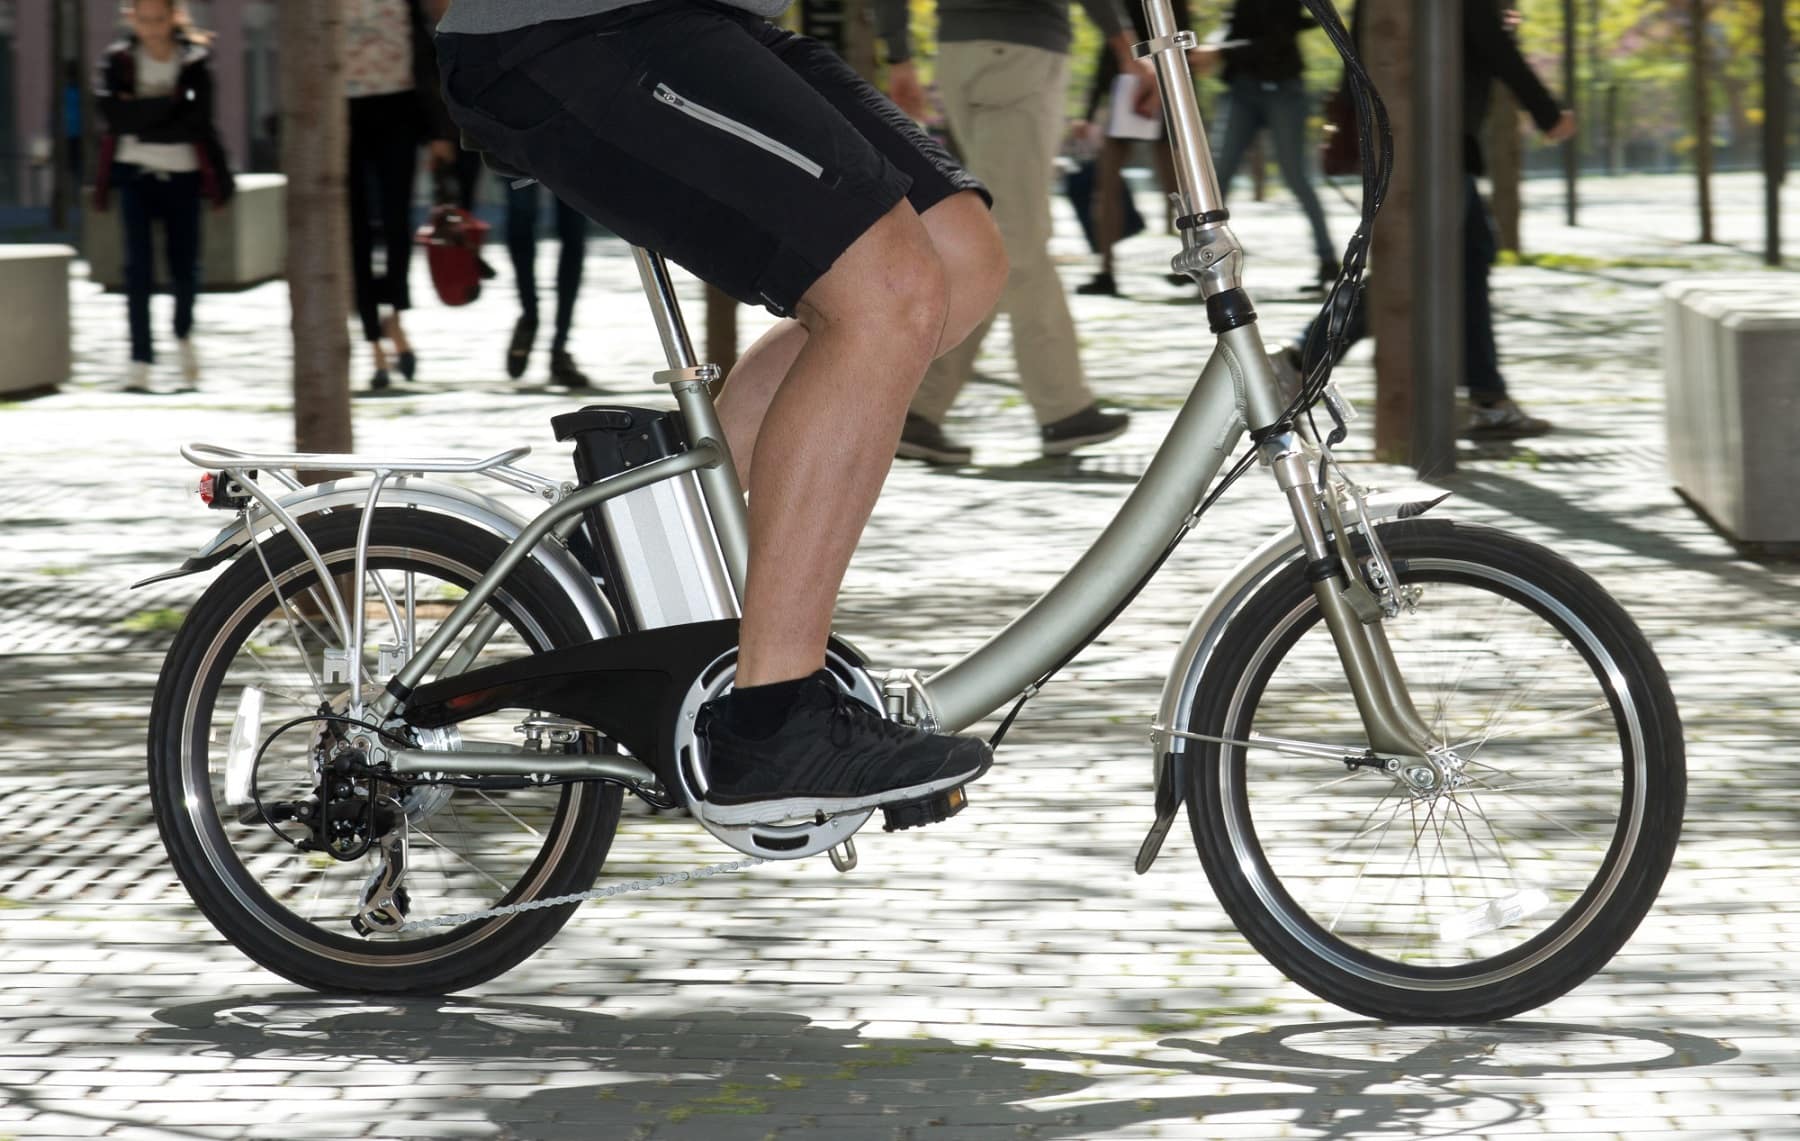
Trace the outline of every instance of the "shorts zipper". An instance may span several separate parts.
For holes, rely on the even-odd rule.
[[[824,168],[795,149],[723,114],[690,101],[664,84],[658,82],[653,91],[655,98],[689,117],[730,134],[788,162],[814,178],[823,178]]]

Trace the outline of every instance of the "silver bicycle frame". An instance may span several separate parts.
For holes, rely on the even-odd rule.
[[[1248,429],[1268,429],[1285,408],[1254,320],[1225,331],[1154,459],[1112,522],[1058,583],[998,635],[922,683],[920,720],[946,730],[964,729],[1022,694],[1084,642],[1129,597],[1192,519],[1199,502]],[[656,378],[670,385],[690,436],[691,450],[614,476],[563,497],[532,522],[399,673],[394,686],[374,699],[373,712],[384,717],[418,683],[497,587],[546,536],[574,525],[582,511],[609,498],[685,472],[696,472],[731,578],[741,598],[749,554],[746,505],[707,384],[720,376],[716,367],[698,364],[665,265],[659,256],[637,249],[635,256],[669,367]],[[1242,251],[1229,228],[1186,57],[1195,37],[1175,26],[1169,0],[1144,0],[1152,35],[1135,53],[1153,60],[1161,89],[1178,182],[1177,213],[1183,220],[1182,249],[1171,265],[1197,279],[1207,299],[1241,288]],[[1341,577],[1314,584],[1327,624],[1336,642],[1373,747],[1381,753],[1426,756],[1432,738],[1410,701],[1378,621],[1365,621],[1352,609]],[[1315,564],[1334,557],[1332,530],[1310,454],[1293,433],[1264,437],[1259,450],[1288,500],[1306,559]]]

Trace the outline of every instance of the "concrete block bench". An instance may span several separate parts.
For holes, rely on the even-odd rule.
[[[1792,441],[1800,423],[1800,283],[1792,275],[1771,273],[1694,278],[1664,287],[1664,368],[1670,473],[1678,490],[1731,539],[1747,546],[1790,548],[1800,543],[1800,453]]]
[[[277,174],[244,174],[236,177],[237,193],[222,212],[203,207],[201,285],[202,290],[223,291],[242,289],[282,276],[285,271],[285,176]],[[112,208],[104,214],[90,209],[83,211],[83,251],[89,263],[91,279],[113,292],[123,289],[123,236],[116,191]],[[167,287],[168,278],[161,239],[155,241],[157,286]]]
[[[76,251],[64,245],[0,245],[0,395],[41,389],[65,383],[70,375],[71,308],[69,290],[69,270]]]

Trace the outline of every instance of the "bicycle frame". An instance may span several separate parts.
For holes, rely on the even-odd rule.
[[[1347,552],[1332,490],[1316,483],[1314,455],[1281,418],[1285,406],[1241,281],[1242,251],[1231,231],[1193,90],[1186,52],[1196,45],[1192,33],[1176,28],[1169,0],[1144,0],[1152,35],[1135,53],[1155,61],[1180,190],[1175,196],[1183,247],[1171,264],[1200,283],[1217,344],[1162,445],[1112,522],[1056,584],[1012,623],[960,660],[922,680],[912,677],[908,715],[927,728],[960,731],[1027,692],[1090,639],[1145,583],[1177,540],[1192,527],[1205,492],[1249,430],[1286,497],[1324,615],[1351,684],[1371,746],[1381,754],[1429,759],[1434,739],[1413,707],[1376,615],[1354,608],[1348,592],[1361,582],[1338,555]],[[698,363],[663,259],[640,249],[634,254],[669,367],[655,378],[669,385],[688,432],[690,449],[564,494],[520,531],[491,569],[368,705],[378,721],[398,708],[501,584],[548,537],[568,538],[586,510],[612,497],[695,471],[732,584],[742,598],[749,547],[746,504],[708,386],[721,375],[716,367]],[[355,457],[279,457],[310,468],[375,471],[366,506],[374,507],[390,474],[411,469],[403,463],[350,462]],[[338,610],[360,630],[361,598]],[[239,472],[269,458],[238,456]],[[463,756],[461,769],[488,758]],[[354,663],[349,672],[354,690],[361,671]]]

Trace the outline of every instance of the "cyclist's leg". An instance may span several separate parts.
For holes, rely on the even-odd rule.
[[[783,459],[752,473],[752,548],[739,678],[745,685],[800,677],[820,667],[836,588],[892,457],[907,402],[942,335],[948,310],[944,272],[924,223],[905,199],[911,183],[823,97],[758,40],[761,20],[707,5],[657,4],[491,37],[440,37],[446,92],[457,121],[502,162],[537,177],[572,205],[631,242],[656,249],[739,298],[800,319],[809,335],[771,404],[767,426]]]
[[[944,270],[948,294],[945,325],[933,355],[939,357],[962,342],[992,311],[1006,280],[1007,266],[998,231],[990,217],[986,190],[906,115],[820,42],[768,25],[759,30],[760,41],[832,105],[866,139],[913,181],[906,198],[921,218]],[[770,402],[804,344],[807,330],[797,321],[784,321],[771,328],[738,359],[718,408],[743,482],[752,483],[760,426]]]

